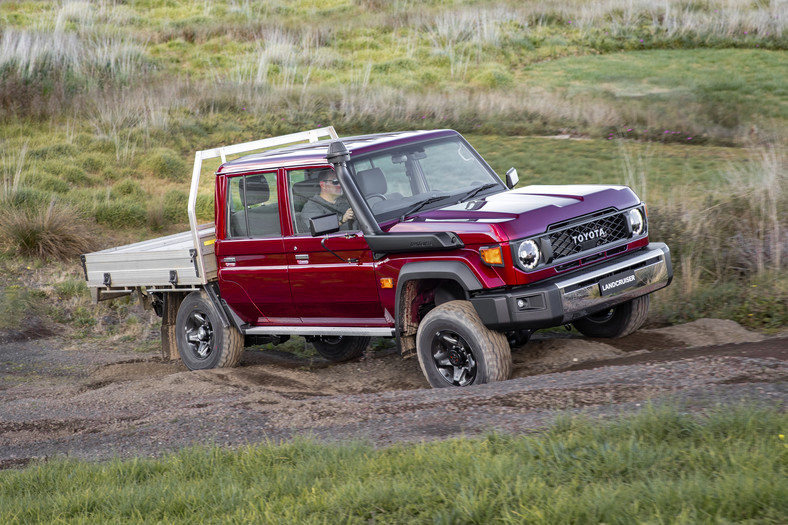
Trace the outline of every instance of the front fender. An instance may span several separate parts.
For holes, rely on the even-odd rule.
[[[395,323],[396,341],[401,353],[405,357],[415,354],[415,336],[419,323],[414,321],[414,313],[411,309],[416,290],[408,284],[418,281],[429,280],[448,280],[456,283],[464,290],[467,299],[469,292],[483,289],[483,285],[470,268],[461,261],[423,261],[408,263],[402,268],[397,279],[396,301],[395,309],[397,313]]]

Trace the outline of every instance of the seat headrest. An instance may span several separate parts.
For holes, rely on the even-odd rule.
[[[320,188],[318,180],[316,179],[305,180],[292,184],[293,205],[296,212],[300,212],[306,202],[311,198],[320,193]]]
[[[360,189],[364,196],[372,194],[385,194],[387,191],[387,182],[384,174],[380,168],[375,167],[370,169],[358,171],[356,174],[356,180]]]
[[[268,183],[264,175],[258,175],[256,176],[248,176],[244,178],[242,183],[245,187],[246,199],[246,206],[248,206],[265,203],[270,199],[270,191]]]

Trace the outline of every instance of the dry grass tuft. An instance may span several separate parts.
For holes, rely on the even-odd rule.
[[[54,259],[67,260],[89,251],[94,247],[89,225],[72,207],[52,200],[46,208],[29,209],[4,206],[0,213],[0,239],[16,251],[19,255],[44,259]]]

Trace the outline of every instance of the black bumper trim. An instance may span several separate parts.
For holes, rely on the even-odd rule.
[[[578,272],[545,281],[511,289],[504,292],[482,293],[472,297],[471,301],[484,324],[489,328],[501,331],[548,328],[565,324],[665,287],[671,282],[673,275],[668,246],[661,243],[652,243],[636,252]],[[637,279],[637,285],[610,295],[602,295],[598,284],[600,280],[612,275],[632,271]]]

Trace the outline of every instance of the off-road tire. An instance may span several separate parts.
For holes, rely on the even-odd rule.
[[[578,320],[572,323],[575,328],[587,337],[600,338],[619,338],[631,334],[640,328],[647,319],[650,301],[649,295],[644,295],[612,308]]]
[[[234,326],[224,327],[214,304],[209,298],[205,291],[195,291],[186,296],[179,308],[176,320],[176,340],[179,354],[184,364],[191,370],[197,370],[219,368],[227,368],[237,366],[241,358],[244,340],[242,335]]]
[[[341,336],[326,337],[317,338],[312,342],[319,354],[326,359],[332,362],[344,362],[361,356],[369,344],[371,337]]]
[[[435,388],[476,385],[509,379],[512,369],[512,360],[510,347],[504,334],[488,329],[482,322],[472,304],[467,301],[456,300],[441,304],[426,314],[419,324],[416,341],[418,359],[423,373],[431,386]]]

